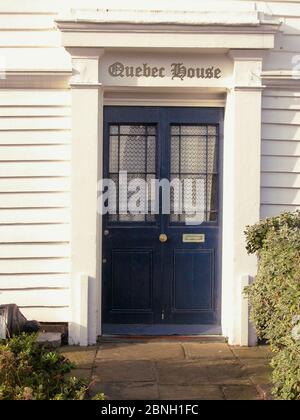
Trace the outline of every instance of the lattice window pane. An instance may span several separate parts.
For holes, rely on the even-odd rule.
[[[147,172],[150,173],[155,173],[156,171],[156,138],[153,136],[149,136],[147,142]]]
[[[155,222],[155,214],[151,214],[151,210],[155,208],[155,203],[154,198],[155,197],[151,196],[151,182],[156,179],[156,174],[148,174],[146,177],[148,189],[148,193],[147,197],[148,203],[148,212],[146,216],[146,220],[150,222]]]
[[[174,135],[179,135],[180,133],[180,126],[176,125],[172,125],[171,128],[171,133],[174,137]]]
[[[150,137],[152,135],[155,136],[156,134],[156,126],[152,125],[149,125],[145,128],[147,129],[147,133]]]
[[[111,173],[115,173],[118,172],[119,168],[119,164],[118,160],[119,154],[119,140],[118,136],[110,136],[110,143],[109,166],[109,170]]]
[[[185,211],[194,211],[194,209],[205,211],[206,207],[206,177],[198,175],[189,175],[187,176],[182,176],[181,179],[183,183],[184,189],[184,207]]]
[[[120,125],[120,134],[123,135],[134,135],[132,136],[141,135],[146,135],[146,126],[144,125]]]
[[[180,137],[178,136],[172,136],[171,141],[171,172],[174,173],[179,173],[180,170],[179,167],[180,158],[179,160],[180,147]]]
[[[178,173],[178,175],[175,175],[171,176],[170,201],[171,219],[178,220],[179,222],[180,218],[181,213],[182,215],[183,206],[181,182],[180,178]]]
[[[207,129],[207,134],[210,135],[216,136],[217,134],[217,127],[215,126],[208,126]]]
[[[157,130],[155,125],[121,125],[111,125],[109,143],[110,147],[109,154],[109,167],[110,177],[115,183],[117,191],[117,215],[109,214],[109,221],[130,222],[155,222],[155,216],[147,214],[151,211],[147,185],[145,187],[145,181],[150,182],[151,178],[156,176],[156,132]],[[119,172],[127,172],[127,182],[128,187],[127,192],[123,189],[119,190]]]
[[[213,212],[211,211],[216,211],[217,207],[217,183],[218,179],[216,175],[209,175],[207,178],[207,209],[208,213]]]
[[[146,145],[143,137],[131,137],[125,136],[120,138],[120,152],[119,161],[120,159],[119,168],[120,170],[130,172],[140,172],[145,170],[146,149],[145,148]]]
[[[119,126],[117,125],[111,125],[110,128],[110,135],[118,135],[119,133]]]
[[[172,223],[185,222],[199,224],[206,221],[213,221],[217,220],[217,186],[218,182],[217,169],[217,127],[212,125],[173,125],[171,128],[171,155],[170,157],[171,179],[178,178],[182,183],[183,191],[182,198],[171,192],[171,214],[170,219]],[[176,200],[182,200],[183,205],[182,214],[176,214],[176,210],[179,206]]]
[[[116,204],[118,201],[118,182],[119,182],[117,173],[113,175],[111,175],[110,179],[112,180],[115,186],[115,189],[109,188],[108,193],[108,210],[111,217],[112,215],[112,218],[116,218],[117,217],[116,212],[117,208]]]
[[[207,163],[208,167],[207,169],[208,173],[213,173],[217,171],[217,140],[216,136],[208,136],[208,140],[207,145],[208,149],[207,158],[208,159]]]
[[[203,137],[189,136],[182,136],[181,139],[180,151],[181,163],[181,173],[201,173],[206,172],[206,141],[202,141]]]
[[[207,126],[197,125],[199,126],[187,125],[184,125],[180,126],[180,134],[182,135],[199,136],[203,135],[206,136],[207,134]]]

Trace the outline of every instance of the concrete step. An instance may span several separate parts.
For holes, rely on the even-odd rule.
[[[37,341],[39,344],[49,348],[57,348],[61,346],[62,344],[62,334],[60,333],[45,332],[41,332],[39,333],[38,334]]]
[[[58,333],[62,334],[62,343],[63,345],[67,345],[68,343],[68,324],[66,323],[40,323],[41,326],[40,330],[41,332],[54,333]]]
[[[202,343],[226,343],[226,338],[222,336],[218,335],[203,335],[181,336],[177,335],[171,336],[145,336],[123,335],[106,335],[98,337],[98,343],[113,342],[138,342],[142,343],[151,342],[164,342],[169,343],[173,342],[176,343],[180,342],[185,343],[189,342]]]

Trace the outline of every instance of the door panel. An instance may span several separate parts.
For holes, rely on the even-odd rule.
[[[213,310],[213,277],[214,257],[213,250],[199,250],[181,249],[174,251],[174,300],[173,304],[174,312],[181,311],[190,311]]]
[[[144,310],[151,311],[152,305],[152,250],[129,249],[131,250],[113,250],[112,255],[112,289],[113,293],[112,310],[123,310],[127,311],[138,310]]]
[[[162,325],[178,324],[185,325],[220,324],[220,285],[219,278],[220,256],[220,217],[219,213],[220,191],[220,135],[222,131],[222,110],[217,108],[118,107],[105,107],[104,118],[104,176],[114,180],[118,188],[120,171],[127,171],[127,182],[131,187],[130,192],[117,191],[118,204],[103,219],[104,230],[103,243],[103,316],[105,324]],[[150,188],[151,179],[175,181],[170,190],[170,211],[166,213],[161,201],[157,214],[151,214],[151,201],[153,197],[148,190],[140,190],[139,208],[130,213],[124,204],[134,202],[136,189],[140,187],[139,180],[145,180]],[[163,233],[168,240],[161,243],[158,236]]]

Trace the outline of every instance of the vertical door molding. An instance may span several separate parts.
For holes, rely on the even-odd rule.
[[[222,318],[223,334],[229,338],[230,344],[251,345],[250,335],[242,331],[245,320],[244,298],[241,294],[241,283],[244,276],[255,276],[257,269],[257,260],[255,256],[249,256],[245,248],[246,244],[244,233],[246,226],[258,222],[260,214],[260,176],[261,132],[261,98],[262,94],[261,75],[263,52],[241,50],[229,52],[234,63],[233,82],[232,87],[228,90],[225,117],[224,162],[223,175],[224,190],[223,203],[223,237],[222,300]]]
[[[101,218],[97,211],[97,189],[98,181],[102,176],[103,122],[103,94],[101,85],[99,81],[99,62],[101,55],[101,51],[90,56],[87,49],[77,49],[76,54],[71,50],[73,69],[73,76],[71,81],[72,99],[72,143],[71,176],[72,181],[71,196],[71,296],[71,322],[69,328],[70,343],[84,345],[80,337],[84,336],[82,329],[87,328],[87,338],[88,344],[96,344],[97,337],[101,330],[101,274]],[[88,302],[82,302],[81,289],[81,279],[88,277],[86,298]],[[87,320],[86,325],[81,325],[82,316],[81,312],[87,310]]]

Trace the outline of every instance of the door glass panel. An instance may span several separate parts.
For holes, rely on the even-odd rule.
[[[206,173],[206,145],[205,138],[203,142],[202,136],[187,136],[183,135],[185,136],[181,136],[180,147],[180,166],[182,174]]]
[[[218,185],[217,162],[217,126],[209,125],[171,125],[170,165],[171,171],[170,175],[171,181],[180,180],[182,191],[175,188],[171,188],[171,214],[170,218],[172,223],[185,223],[189,222],[199,224],[203,222],[211,222],[217,220],[217,201]]]
[[[156,125],[112,124],[109,128],[109,178],[114,181],[116,188],[117,201],[115,211],[109,211],[109,221],[114,222],[155,222],[155,215],[151,215],[150,186],[151,179],[156,178],[156,152],[157,130]],[[120,173],[126,173],[128,190],[119,189],[119,179]],[[123,204],[122,208],[119,207],[120,200]],[[124,204],[130,207],[124,209]],[[138,196],[134,193],[139,192]]]

